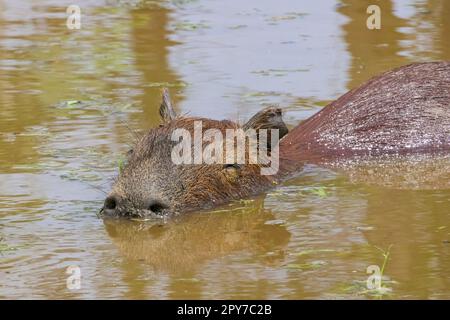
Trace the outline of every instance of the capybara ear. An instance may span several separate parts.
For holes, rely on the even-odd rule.
[[[254,129],[258,132],[259,129],[279,129],[279,140],[288,133],[288,129],[282,118],[282,112],[281,108],[275,107],[268,107],[262,110],[257,113],[243,125],[243,130]],[[268,135],[267,149],[270,151],[271,149],[271,143],[270,132],[269,130]]]
[[[159,113],[161,117],[164,122],[170,122],[170,121],[175,119],[176,118],[176,114],[173,108],[173,106],[170,97],[169,91],[167,88],[163,88],[162,91],[162,99],[159,111]]]

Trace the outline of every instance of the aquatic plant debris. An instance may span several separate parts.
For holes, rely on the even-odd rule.
[[[286,221],[281,219],[277,219],[275,220],[270,220],[265,222],[264,224],[267,225],[283,225],[287,222]]]
[[[380,284],[378,288],[364,290],[360,293],[365,293],[381,297],[382,296],[388,294],[392,292],[392,288],[386,286],[386,284],[391,281],[390,280],[384,277],[384,274],[385,268],[389,259],[390,253],[390,251],[393,245],[391,244],[388,248],[387,250],[383,250],[383,249],[376,246],[374,246],[375,248],[381,252],[384,259],[383,258],[383,263],[381,268],[379,278],[380,276]]]
[[[309,250],[304,250],[293,254],[297,256],[302,256],[314,254],[323,253],[333,253],[338,251],[334,249],[307,249]]]
[[[4,242],[4,238],[0,237],[0,254],[3,254],[5,252],[15,251],[19,249],[16,247],[12,247],[7,244]]]
[[[68,106],[71,106],[76,104],[80,104],[82,102],[79,100],[70,100],[66,102]]]
[[[290,264],[289,263],[286,267],[289,269],[294,269],[302,271],[310,270],[319,268],[327,264],[325,261],[319,260],[315,260],[317,261],[312,261],[311,263],[295,264],[296,263]]]
[[[119,172],[120,173],[122,172],[126,164],[126,159],[124,157],[120,157],[117,161]]]
[[[328,194],[326,190],[326,187],[313,187],[313,188],[305,190],[300,191],[300,194],[304,192],[310,193],[314,195],[318,196],[322,198],[324,198],[328,196]]]
[[[298,12],[289,12],[283,15],[273,16],[268,19],[268,21],[275,22],[289,20],[294,20],[294,19],[308,15],[308,13]]]
[[[263,76],[285,76],[291,73],[300,72],[307,72],[310,70],[305,68],[304,68],[302,69],[272,69],[262,70],[252,71],[253,74],[255,74]]]
[[[200,23],[184,22],[180,22],[176,24],[175,24],[174,28],[176,29],[174,30],[187,31],[193,31],[195,30],[209,28],[209,26],[204,23]]]
[[[346,284],[337,290],[344,293],[356,295],[359,296],[363,295],[367,295],[379,298],[383,296],[391,294],[393,291],[391,288],[387,287],[378,288],[374,289],[367,289],[366,285],[366,281],[358,280],[354,280],[350,284]],[[396,282],[385,279],[385,283],[394,283]]]

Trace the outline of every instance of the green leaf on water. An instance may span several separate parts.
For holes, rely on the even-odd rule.
[[[310,255],[318,253],[326,253],[335,252],[338,250],[330,249],[312,249],[308,250],[304,250],[296,253],[294,253],[294,255],[299,256]]]
[[[184,22],[180,22],[175,25],[175,30],[190,31],[192,31],[200,29],[209,28],[209,26],[203,23],[198,23]]]
[[[0,236],[0,254],[4,253],[5,252],[15,251],[19,249],[16,247],[12,247],[5,243],[4,242],[4,238],[1,238]]]
[[[303,271],[304,270],[310,270],[319,268],[327,264],[326,263],[325,261],[317,260],[319,261],[314,261],[310,263],[297,264],[293,263],[294,264],[288,264],[286,267],[289,269],[294,269]]]
[[[272,17],[268,20],[274,22],[288,20],[292,20],[297,18],[302,17],[307,15],[307,13],[299,12],[290,12],[283,15],[275,16]]]
[[[125,160],[124,158],[120,158],[118,159],[118,163],[119,173],[121,173],[122,172],[125,166]]]
[[[393,290],[390,288],[385,286],[381,286],[381,287],[373,289],[369,289],[360,291],[359,294],[366,294],[379,297],[391,294]]]
[[[234,30],[248,27],[248,25],[242,24],[240,25],[235,25],[228,28]]]
[[[70,106],[81,103],[81,101],[77,100],[70,100],[66,102],[68,106]]]
[[[311,193],[320,197],[323,198],[328,196],[328,194],[325,187],[317,187],[310,190]]]
[[[5,244],[0,244],[0,253],[12,251],[16,251],[18,249],[15,247],[11,247]]]

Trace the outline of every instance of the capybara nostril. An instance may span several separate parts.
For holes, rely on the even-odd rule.
[[[147,209],[153,212],[154,213],[158,214],[162,213],[163,210],[168,208],[168,206],[160,201],[156,200],[151,200],[149,204]]]
[[[114,210],[116,208],[117,204],[117,200],[115,196],[109,196],[105,199],[104,208],[110,210]]]

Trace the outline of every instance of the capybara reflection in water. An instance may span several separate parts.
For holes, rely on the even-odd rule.
[[[101,210],[103,215],[123,217],[158,217],[212,207],[236,199],[245,198],[263,191],[301,171],[305,164],[325,165],[334,161],[356,157],[376,157],[380,156],[443,153],[450,153],[450,62],[432,62],[407,65],[374,77],[359,87],[348,92],[296,127],[288,133],[279,108],[268,108],[258,113],[243,126],[231,121],[177,116],[171,104],[167,90],[163,90],[163,99],[160,109],[162,124],[141,137],[127,156],[127,163],[119,175]],[[171,152],[176,143],[171,138],[174,129],[182,128],[194,132],[194,121],[202,121],[202,130],[218,129],[225,134],[226,129],[242,128],[246,129],[279,129],[280,142],[277,146],[279,153],[279,171],[272,175],[261,175],[259,163],[227,164],[176,164],[172,161]],[[268,138],[268,149],[274,149]]]

